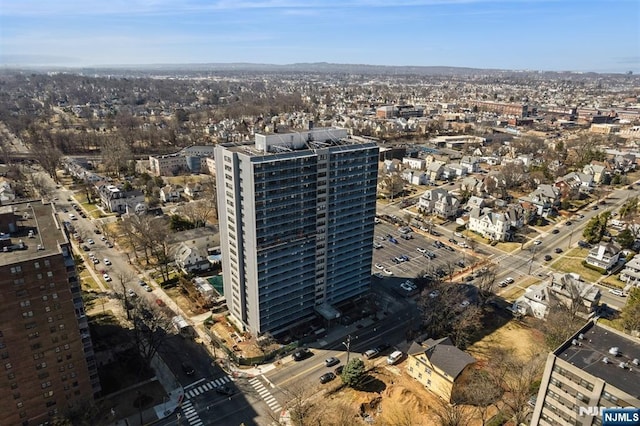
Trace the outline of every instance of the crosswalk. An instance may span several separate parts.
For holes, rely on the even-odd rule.
[[[261,398],[262,398],[272,411],[279,413],[282,409],[281,405],[278,402],[271,394],[270,392],[257,377],[252,378],[254,379],[249,380],[249,384],[254,388]]]
[[[187,421],[190,426],[203,426],[204,424],[198,415],[197,411],[193,406],[191,400],[185,400],[182,404],[182,410]]]
[[[186,392],[185,393],[185,398],[189,399],[212,390],[229,382],[232,380],[229,376],[224,376],[222,377],[203,384]]]

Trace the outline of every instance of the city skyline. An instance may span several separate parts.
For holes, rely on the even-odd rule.
[[[400,66],[443,66],[497,69],[592,72],[640,72],[640,7],[636,1],[619,1],[614,5],[597,1],[465,0],[405,0],[392,4],[376,0],[312,1],[289,0],[219,1],[190,0],[179,4],[166,0],[148,0],[97,2],[62,0],[57,2],[0,0],[0,64],[14,66],[96,66],[213,63],[257,63],[278,65],[319,62]]]

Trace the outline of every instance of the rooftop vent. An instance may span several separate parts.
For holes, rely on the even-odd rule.
[[[628,368],[628,364],[625,362],[620,362],[618,366],[620,366],[618,367],[624,369]]]
[[[579,342],[578,341],[577,339],[573,339],[571,343],[573,345],[577,346]]]
[[[611,347],[609,350],[609,354],[616,356],[620,355],[619,354],[619,348],[617,347]]]
[[[584,334],[580,333],[578,336],[578,339],[583,340],[584,340]]]
[[[43,250],[45,249],[43,245],[38,245],[37,248],[39,250]]]
[[[635,366],[639,366],[640,364],[640,360],[638,358],[634,358],[632,361],[632,362]]]
[[[35,238],[34,233],[34,231],[33,230],[29,230],[28,234],[28,238]]]
[[[602,360],[603,363],[608,364],[610,362],[608,358],[606,357],[605,356]]]

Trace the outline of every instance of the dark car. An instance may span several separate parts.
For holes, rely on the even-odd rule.
[[[337,367],[336,367],[334,371],[334,373],[338,376],[342,374],[344,367],[345,366],[341,365]]]
[[[187,363],[183,362],[181,365],[181,367],[184,373],[188,376],[192,376],[195,372],[194,368],[190,365]]]
[[[101,234],[101,231],[100,230],[96,228],[95,230],[94,228],[94,233],[97,234]]]
[[[390,242],[394,244],[398,244],[398,242],[395,238],[391,237],[390,236],[388,240],[390,241]]]
[[[572,222],[571,221],[567,221],[566,224],[566,226],[571,226],[572,224]]]
[[[546,261],[550,261],[552,258],[552,256],[547,254],[547,255],[544,256],[544,260]]]
[[[89,250],[90,252],[90,248],[86,245],[83,245],[82,248],[83,250],[88,252]]]
[[[553,251],[558,254],[563,252],[564,251],[560,248],[557,248]]]
[[[594,205],[592,208],[592,210],[598,210],[599,209],[598,205]]]
[[[330,367],[336,365],[340,363],[340,361],[338,358],[334,357],[331,357],[325,360],[325,365],[326,367]]]
[[[458,243],[457,240],[456,240],[453,238],[449,238],[448,242],[449,241],[451,243],[456,244]]]
[[[305,359],[309,357],[314,354],[308,349],[306,348],[302,348],[297,350],[292,354],[292,358],[296,361],[300,361]]]
[[[234,394],[233,390],[230,386],[224,385],[225,386],[220,386],[216,387],[216,392],[223,395],[230,396]]]
[[[553,229],[552,232],[552,234],[558,234],[559,232],[559,230],[557,229]]]
[[[323,385],[324,384],[331,381],[335,379],[336,376],[335,375],[333,372],[329,372],[324,374],[320,377],[320,381]]]

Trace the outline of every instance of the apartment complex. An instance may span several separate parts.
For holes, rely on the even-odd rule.
[[[0,425],[48,424],[57,416],[63,416],[69,411],[82,409],[83,403],[101,391],[90,335],[71,247],[62,224],[58,220],[52,205],[38,202],[12,204],[0,208],[0,354],[4,372],[0,378]]]
[[[532,418],[531,425],[577,425],[586,426],[603,424],[599,414],[592,415],[588,407],[640,407],[640,371],[639,367],[640,349],[640,340],[591,321],[555,351],[549,354]]]
[[[173,176],[182,173],[199,173],[206,158],[212,156],[215,148],[213,145],[194,145],[184,148],[178,152],[170,154],[157,156],[149,155],[149,167],[152,174],[156,176]]]
[[[376,195],[378,148],[374,143],[361,143],[348,138],[345,130],[336,128],[317,128],[295,133],[256,134],[255,145],[228,145],[218,147],[215,152],[224,285],[224,292],[230,312],[237,325],[252,332],[278,334],[319,314],[330,320],[337,317],[336,304],[369,292]]]

